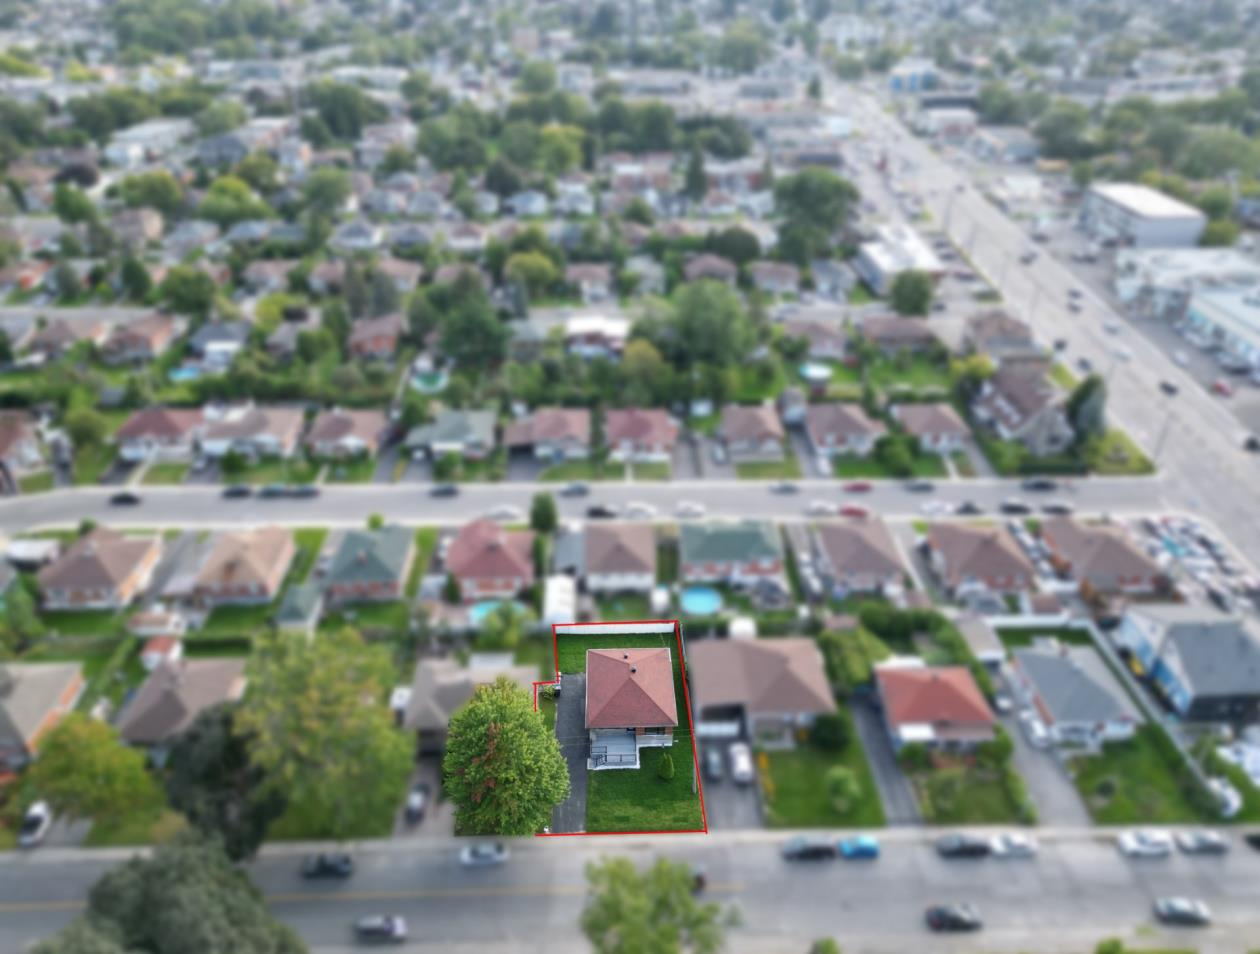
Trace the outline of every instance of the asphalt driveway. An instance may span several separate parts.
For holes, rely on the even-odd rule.
[[[585,673],[567,673],[562,675],[561,692],[557,698],[555,731],[564,757],[568,766],[571,785],[570,796],[553,809],[551,830],[555,833],[584,832],[587,791],[587,773],[588,739],[585,727]]]
[[[705,779],[703,785],[705,811],[710,830],[718,831],[748,829],[759,829],[763,827],[762,812],[757,784],[737,785],[728,776],[716,781]],[[726,752],[727,743],[715,741],[704,745],[722,749],[724,766],[729,767],[729,759]]]
[[[913,825],[921,823],[921,817],[916,799],[910,783],[897,763],[890,739],[878,713],[864,702],[858,701],[851,709],[857,733],[868,759],[889,825]]]

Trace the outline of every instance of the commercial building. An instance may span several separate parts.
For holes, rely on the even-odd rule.
[[[903,225],[884,225],[877,230],[875,239],[861,245],[853,267],[876,295],[887,295],[897,275],[904,271],[913,270],[925,272],[935,279],[943,275],[945,268],[928,243],[914,229]]]
[[[1199,292],[1191,296],[1186,311],[1186,320],[1193,333],[1202,336],[1219,345],[1222,350],[1255,368],[1260,369],[1260,288],[1224,288]]]
[[[1091,186],[1083,201],[1080,216],[1081,225],[1090,234],[1099,239],[1110,239],[1126,246],[1141,248],[1163,247],[1170,248],[1197,246],[1207,222],[1205,214],[1196,208],[1148,187],[1129,183],[1100,183]]]
[[[1185,315],[1191,297],[1201,292],[1260,287],[1260,260],[1234,248],[1186,248],[1182,249],[1129,249],[1118,252],[1115,258],[1113,284],[1117,297],[1128,306],[1144,315],[1178,321]]]

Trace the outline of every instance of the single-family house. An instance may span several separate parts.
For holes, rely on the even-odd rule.
[[[25,411],[0,411],[0,484],[6,493],[16,491],[20,477],[45,469],[47,465],[38,430],[34,421]]]
[[[808,356],[813,359],[839,361],[846,357],[849,340],[845,328],[838,322],[827,322],[809,319],[797,319],[784,322],[784,335],[790,338],[804,338],[808,343]]]
[[[550,204],[546,194],[536,190],[524,190],[508,197],[503,204],[513,215],[523,218],[541,217],[547,215]]]
[[[125,461],[168,460],[174,461],[191,459],[199,430],[203,422],[202,410],[197,409],[150,407],[134,411],[118,429],[114,436],[120,458]]]
[[[592,521],[587,523],[582,536],[582,572],[587,590],[595,593],[650,592],[656,583],[656,567],[657,551],[654,531],[648,524],[606,523]]]
[[[207,456],[217,459],[233,451],[248,457],[290,457],[296,449],[304,424],[304,411],[299,407],[241,405],[224,408],[207,407],[203,410],[205,423],[199,439],[200,450]]]
[[[301,633],[308,639],[313,638],[324,608],[324,594],[319,584],[314,582],[305,582],[291,585],[285,590],[272,621],[278,631]]]
[[[320,261],[310,269],[307,278],[308,288],[317,295],[329,295],[338,293],[342,289],[346,272],[346,264],[344,260],[338,259]]]
[[[242,283],[251,292],[259,295],[284,291],[288,289],[289,275],[300,263],[294,260],[281,260],[259,259],[248,264],[242,273]]]
[[[384,233],[382,227],[366,220],[357,219],[346,222],[335,230],[329,240],[329,247],[336,252],[342,254],[351,254],[375,251],[382,243]]]
[[[836,598],[843,599],[853,593],[889,593],[903,587],[906,572],[901,553],[883,521],[876,518],[820,522],[813,530],[814,566],[826,586]]]
[[[394,285],[400,294],[405,295],[416,289],[424,274],[424,267],[419,263],[393,257],[384,257],[377,260],[374,267],[375,272],[386,276]]]
[[[565,348],[571,353],[587,359],[596,358],[619,359],[624,349],[631,325],[626,317],[593,314],[572,316],[566,320],[564,327]]]
[[[470,460],[484,459],[494,451],[496,414],[493,410],[469,410],[442,408],[431,423],[415,427],[404,438],[404,447],[414,458],[427,457],[434,461],[448,454],[455,454]]]
[[[834,712],[836,704],[817,642],[801,636],[766,640],[703,640],[692,643],[688,651],[688,674],[698,736],[702,738],[750,738],[761,748],[792,748],[796,743],[798,734],[811,728],[817,716]]]
[[[207,606],[264,604],[272,602],[278,594],[297,552],[291,531],[280,527],[272,526],[248,530],[225,532],[218,535],[196,575],[194,593],[197,600]]]
[[[772,404],[754,405],[728,405],[723,408],[718,433],[733,461],[769,460],[783,460],[785,431]]]
[[[971,593],[1015,593],[1031,589],[1035,576],[1035,568],[1013,537],[1005,528],[938,522],[930,526],[926,541],[930,566],[951,595],[958,598]]]
[[[634,462],[667,461],[671,459],[678,432],[678,426],[664,410],[644,408],[622,408],[606,410],[604,432],[610,459],[619,462]]]
[[[189,353],[200,359],[205,368],[214,371],[223,371],[230,367],[235,358],[248,342],[251,332],[251,326],[245,321],[210,321],[203,324],[188,337],[187,346]]]
[[[995,735],[995,718],[968,668],[964,666],[907,665],[903,663],[878,665],[874,669],[875,682],[886,728],[896,749],[912,743],[946,751],[969,750],[981,743],[992,741]]]
[[[1097,747],[1104,742],[1123,741],[1133,737],[1140,720],[1094,649],[1088,646],[1067,646],[1055,640],[1036,640],[1034,645],[1013,650],[1010,670],[1016,691],[1037,713],[1055,744]]]
[[[553,407],[537,409],[523,418],[513,421],[505,427],[503,441],[510,451],[526,450],[541,460],[582,459],[590,454],[591,412],[584,408],[563,408]]]
[[[1052,564],[1058,572],[1099,593],[1151,593],[1168,584],[1168,578],[1157,563],[1136,546],[1126,529],[1116,524],[1079,522],[1068,517],[1051,517],[1042,521],[1039,535],[1050,551]]]
[[[119,609],[131,603],[148,585],[161,554],[161,538],[146,536],[125,536],[109,528],[98,527],[75,541],[52,562],[40,570],[37,577],[44,607],[53,610]]]
[[[121,711],[118,720],[119,736],[129,744],[161,750],[192,724],[203,711],[218,705],[240,700],[246,688],[245,658],[211,658],[207,659],[182,659],[161,664],[150,673]]]
[[[869,455],[876,443],[888,430],[883,422],[870,417],[858,403],[829,402],[809,405],[805,412],[805,431],[812,449],[816,455],[829,457],[839,454]]]
[[[84,688],[82,663],[76,661],[31,663],[0,662],[0,770],[14,772],[22,768],[37,754],[41,737],[56,726],[65,715],[73,712]]]
[[[1049,356],[1045,348],[1038,343],[1030,325],[1001,309],[993,309],[973,315],[967,319],[964,334],[964,347],[972,353],[987,355],[996,367],[1020,364],[1031,372],[1039,368],[1044,371],[1049,369]]]
[[[532,693],[533,683],[538,677],[537,666],[514,665],[511,654],[473,653],[466,666],[451,657],[423,657],[416,663],[409,695],[402,717],[402,727],[417,733],[417,749],[420,754],[441,753],[445,748],[447,732],[451,717],[470,700],[480,686],[492,684],[501,677],[505,677],[525,691]]]
[[[688,582],[724,582],[737,585],[752,585],[764,580],[775,581],[782,579],[784,571],[784,554],[782,541],[775,525],[767,521],[742,520],[727,522],[688,522],[680,526],[680,569],[682,579]]]
[[[459,582],[464,602],[500,598],[512,598],[535,581],[533,550],[534,532],[507,530],[495,522],[482,519],[465,525],[453,539],[449,548],[446,561],[447,570]]]
[[[387,431],[388,423],[384,412],[379,410],[352,410],[333,408],[319,413],[311,423],[304,442],[309,454],[319,458],[347,458],[375,456]]]
[[[399,341],[406,329],[405,317],[400,313],[392,313],[376,318],[360,319],[352,323],[348,337],[347,346],[350,353],[357,358],[379,360],[391,360],[397,352]]]
[[[800,273],[798,267],[789,263],[763,260],[751,262],[748,266],[749,274],[755,287],[763,293],[771,295],[795,294],[800,284]]]
[[[1072,442],[1075,435],[1065,411],[1065,396],[1042,373],[1027,373],[1020,368],[1001,367],[982,385],[979,395],[972,401],[972,413],[979,422],[991,428],[1002,439],[1020,441],[1034,456],[1045,456],[1063,452]]]
[[[618,649],[593,649],[586,651],[585,724],[590,740],[589,770],[636,769],[640,766],[640,751],[645,747],[672,747],[674,731],[679,724],[674,685],[672,652],[666,647],[641,648],[629,647]]]
[[[108,333],[108,326],[103,322],[95,320],[70,320],[56,318],[37,330],[28,341],[27,349],[30,354],[41,355],[48,361],[56,360],[80,342],[86,341],[98,347],[103,344]]]
[[[324,579],[325,599],[331,605],[347,603],[392,601],[403,598],[405,585],[416,553],[414,532],[409,528],[393,525],[388,525],[376,530],[353,530],[345,533],[334,555]]]
[[[155,314],[124,324],[115,325],[103,344],[102,360],[109,365],[134,364],[145,364],[164,354],[182,332],[183,324],[172,315]]]
[[[711,253],[702,253],[694,256],[684,264],[684,275],[687,282],[693,282],[705,279],[718,281],[733,286],[738,276],[738,269],[736,265],[727,259]]]
[[[890,415],[906,433],[917,440],[920,449],[925,452],[948,455],[962,450],[970,436],[970,432],[965,422],[950,404],[943,402],[897,403],[891,406]]]
[[[844,263],[829,259],[816,259],[811,262],[810,270],[815,292],[818,296],[831,301],[845,301],[859,280],[853,269]]]
[[[604,263],[573,263],[566,266],[565,283],[576,290],[584,303],[589,305],[608,300],[613,294],[612,267]]]
[[[891,315],[883,316],[876,315],[865,318],[860,322],[860,334],[886,355],[891,356],[903,351],[914,353],[926,353],[940,346],[940,342],[926,319]]]

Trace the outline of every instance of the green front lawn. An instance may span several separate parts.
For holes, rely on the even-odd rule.
[[[42,471],[21,477],[18,481],[19,490],[23,494],[31,494],[45,492],[51,490],[54,485],[54,474],[50,471]]]
[[[321,625],[321,629],[336,629],[347,625],[355,627],[392,630],[399,633],[407,632],[409,624],[409,605],[404,599],[377,603],[371,602],[355,603],[347,605],[335,612],[328,614]]]
[[[781,360],[774,358],[739,366],[735,370],[735,383],[729,398],[731,402],[744,404],[757,403],[778,397],[788,382]]]
[[[1101,754],[1075,758],[1070,764],[1076,785],[1095,822],[1101,824],[1170,824],[1194,821],[1212,821],[1216,819],[1202,817],[1190,802],[1178,781],[1183,772],[1180,766],[1169,766],[1152,735],[1161,730],[1146,724],[1139,728],[1132,741],[1105,744]]]
[[[852,736],[845,749],[839,753],[825,752],[806,743],[788,751],[759,751],[756,758],[765,802],[767,825],[771,827],[876,827],[885,825],[884,810],[861,744]],[[844,813],[837,812],[827,793],[825,779],[826,772],[835,765],[845,766],[856,774],[862,794]]]
[[[668,481],[671,476],[671,468],[668,462],[638,462],[631,465],[632,476],[635,481]]]
[[[569,460],[549,465],[538,477],[539,481],[558,482],[616,480],[624,479],[626,471],[625,464],[610,461],[596,462],[589,460]]]
[[[316,563],[324,545],[328,532],[327,528],[298,528],[292,532],[297,553],[289,570],[288,583],[302,583],[308,579]]]
[[[853,287],[849,293],[847,302],[851,305],[858,306],[871,303],[878,300],[863,282],[859,281]]]
[[[1077,377],[1061,363],[1056,362],[1052,366],[1049,373],[1050,379],[1062,390],[1069,393],[1075,390],[1079,383]]]
[[[756,480],[796,479],[802,476],[800,466],[796,456],[789,451],[785,455],[784,460],[774,461],[753,461],[739,462],[735,464],[736,475],[741,479]]]
[[[114,610],[84,610],[80,611],[47,611],[42,614],[42,620],[49,630],[68,636],[106,636],[114,634],[118,629],[122,619],[122,613]]]
[[[1096,441],[1089,442],[1084,449],[1084,456],[1092,472],[1099,475],[1110,476],[1142,476],[1153,474],[1155,470],[1154,465],[1128,436],[1124,431],[1112,429]]]
[[[116,450],[111,444],[82,446],[75,451],[73,463],[73,476],[75,484],[82,485],[97,484],[114,463]]]
[[[83,843],[85,847],[120,847],[149,845],[165,842],[188,825],[183,815],[171,809],[159,805],[141,808],[119,819],[94,823],[86,835]]]
[[[328,830],[325,822],[308,802],[303,802],[300,797],[290,801],[283,813],[268,827],[267,841],[292,841],[323,840],[328,837]],[[380,838],[387,837],[392,833],[397,803],[388,806],[388,811],[382,810],[378,816],[366,821],[362,828],[345,834],[346,839]],[[400,791],[399,802],[403,798]]]
[[[851,454],[835,455],[832,460],[834,476],[844,479],[894,479],[904,476],[891,473],[873,454],[864,457]],[[911,476],[918,478],[945,478],[948,473],[943,460],[939,455],[923,453],[913,457],[913,472]]]
[[[163,462],[150,465],[145,472],[141,482],[146,485],[175,485],[182,484],[186,478],[190,468],[189,463],[173,462]]]
[[[644,620],[650,618],[649,599],[645,594],[627,593],[596,598],[596,603],[600,620],[623,621]]]
[[[996,630],[997,635],[1008,649],[1020,648],[1030,646],[1037,637],[1052,637],[1064,644],[1082,646],[1092,646],[1092,640],[1087,630],[1069,627],[1038,627],[1034,628],[1001,628]]]
[[[640,751],[640,767],[636,769],[614,769],[588,772],[586,832],[686,831],[702,829],[702,816],[698,794],[693,790],[694,764],[690,736],[685,731],[675,735],[674,745],[670,749],[646,748]],[[676,768],[674,777],[666,782],[657,775],[662,756],[669,752]]]
[[[331,483],[368,483],[372,481],[375,475],[376,465],[375,459],[371,457],[362,457],[349,460],[327,462],[327,481]]]
[[[279,484],[289,483],[302,484],[313,483],[318,474],[318,465],[301,458],[286,460],[282,458],[267,458],[247,465],[241,470],[229,474],[224,471],[223,478],[226,483]]]

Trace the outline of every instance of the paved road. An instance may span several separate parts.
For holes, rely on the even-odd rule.
[[[785,864],[777,855],[784,834],[740,833],[700,836],[528,839],[513,843],[513,858],[499,870],[466,870],[457,866],[455,842],[376,843],[354,849],[359,871],[346,884],[304,883],[296,874],[298,846],[272,848],[250,871],[278,915],[298,930],[316,954],[349,951],[348,924],[356,917],[383,910],[405,915],[415,935],[405,951],[587,951],[576,927],[585,892],[583,865],[604,855],[628,855],[644,865],[659,854],[706,867],[713,898],[737,904],[745,923],[732,933],[732,951],[802,951],[817,937],[834,936],[849,953],[1014,951],[1042,954],[1088,950],[1104,936],[1122,935],[1146,948],[1195,946],[1202,954],[1240,954],[1260,938],[1260,855],[1238,844],[1227,857],[1134,862],[1121,858],[1103,833],[1042,833],[1042,856],[1034,862],[946,862],[939,859],[922,833],[894,832],[883,834],[884,854],[876,863]],[[124,852],[49,851],[0,859],[0,950],[17,953],[74,916],[89,886]],[[1149,913],[1152,899],[1174,892],[1200,896],[1212,906],[1217,924],[1206,931],[1172,932],[1152,926]],[[929,936],[921,926],[922,908],[941,900],[970,900],[979,906],[988,923],[985,932],[962,940]]]

